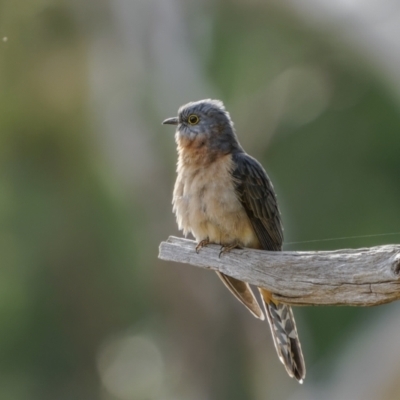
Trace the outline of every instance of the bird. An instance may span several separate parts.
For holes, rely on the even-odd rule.
[[[187,103],[179,108],[177,117],[168,118],[162,123],[176,126],[175,138],[178,153],[177,176],[174,187],[172,203],[178,226],[185,236],[191,233],[197,242],[195,251],[199,253],[201,249],[209,244],[221,245],[221,255],[235,248],[250,248],[281,252],[283,244],[283,226],[275,192],[272,183],[263,167],[257,160],[246,153],[240,144],[231,118],[222,101],[209,99]],[[304,359],[291,306],[277,301],[267,289],[258,287],[277,353],[289,376],[302,383],[306,372]],[[217,271],[218,276],[234,296],[257,318],[264,320],[265,316],[249,284]]]

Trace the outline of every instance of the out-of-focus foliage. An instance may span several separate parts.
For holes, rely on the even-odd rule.
[[[0,399],[99,399],[108,400],[215,399],[318,398],[321,389],[334,400],[338,387],[345,398],[363,398],[356,389],[373,384],[375,399],[396,399],[400,371],[387,348],[394,345],[396,329],[385,330],[400,311],[397,305],[368,309],[318,307],[295,309],[308,369],[306,382],[301,388],[286,375],[275,354],[267,324],[255,320],[235,301],[211,273],[157,261],[157,245],[170,234],[178,234],[170,206],[176,156],[171,129],[160,125],[162,119],[173,115],[182,103],[206,97],[220,97],[230,112],[244,148],[264,164],[275,185],[284,219],[287,249],[324,249],[370,246],[399,241],[400,235],[292,244],[293,242],[399,231],[400,121],[396,92],[386,85],[389,78],[364,57],[363,49],[336,39],[335,31],[326,32],[310,26],[293,11],[289,1],[280,3],[232,0],[189,2],[178,0],[75,2],[40,0],[0,2],[0,369]],[[375,358],[351,376],[351,397],[338,373],[365,358],[364,349],[374,346],[386,356],[374,369]],[[346,358],[346,350],[361,341],[367,344]],[[390,368],[390,380],[378,378]],[[360,376],[372,378],[366,384]]]

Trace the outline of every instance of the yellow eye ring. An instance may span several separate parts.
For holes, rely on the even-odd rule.
[[[188,120],[189,124],[194,125],[196,125],[199,121],[199,117],[197,115],[193,114],[191,114],[190,116],[189,114]]]

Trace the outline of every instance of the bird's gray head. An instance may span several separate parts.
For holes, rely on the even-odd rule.
[[[228,153],[240,148],[229,113],[225,109],[223,103],[219,100],[207,99],[189,103],[180,107],[178,111],[178,117],[166,119],[162,124],[168,124],[177,125],[176,135],[176,139],[178,146],[196,148],[202,148],[206,147],[210,151]]]

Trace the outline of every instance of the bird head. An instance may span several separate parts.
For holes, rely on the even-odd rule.
[[[163,124],[177,125],[176,134],[176,139],[178,146],[184,147],[207,148],[211,151],[216,152],[228,153],[239,146],[232,121],[222,102],[218,100],[207,99],[189,103],[180,107],[178,111],[178,116],[164,120]]]

